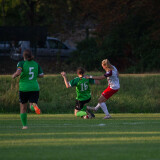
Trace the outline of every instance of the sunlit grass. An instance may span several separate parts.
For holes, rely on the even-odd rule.
[[[83,159],[92,160],[106,160],[106,156],[110,160],[140,160],[144,159],[151,160],[156,160],[160,159],[160,155],[159,151],[160,145],[160,113],[150,114],[130,114],[111,114],[113,119],[106,120],[102,119],[105,114],[96,114],[96,119],[87,119],[75,118],[73,114],[41,114],[43,115],[28,114],[28,130],[22,130],[21,127],[22,127],[19,114],[0,114],[0,155],[1,159],[9,160],[12,159],[21,160],[36,159],[40,160],[45,159],[50,160],[54,159],[59,160],[64,160],[68,159],[73,160],[79,160]]]
[[[73,146],[78,145],[84,145],[105,144],[118,143],[116,144],[123,143],[160,143],[160,136],[144,137],[128,137],[124,136],[126,137],[113,137],[97,138],[99,137],[91,138],[78,138],[80,139],[74,138],[46,138],[26,139],[28,138],[21,140],[22,139],[10,140],[2,140],[0,143],[1,146],[8,146],[6,145],[15,146],[27,146],[25,145],[32,146],[32,145],[37,146],[35,145],[39,146],[39,144],[44,145],[49,145],[47,144],[56,145],[62,146],[67,145]]]

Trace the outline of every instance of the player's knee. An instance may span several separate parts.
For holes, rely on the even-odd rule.
[[[98,100],[98,103],[102,103],[106,101],[106,99],[102,97],[101,96]]]
[[[101,96],[98,100],[98,103],[102,103],[102,99]]]

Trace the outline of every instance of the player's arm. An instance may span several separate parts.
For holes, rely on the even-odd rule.
[[[44,76],[43,70],[42,69],[40,65],[38,63],[38,78],[43,78]]]
[[[19,76],[21,73],[22,72],[21,69],[18,68],[17,70],[12,76],[13,79]]]
[[[38,78],[43,78],[44,77],[44,73],[42,73],[38,75]]]
[[[93,76],[89,75],[91,76],[86,76],[84,77],[88,79],[91,78],[89,79],[100,80],[105,79],[105,76]],[[96,82],[96,81],[95,80],[95,82]],[[97,82],[98,82],[98,81],[97,80]]]
[[[112,76],[112,70],[107,71],[103,76],[89,76],[85,78],[91,78],[95,80],[102,80],[108,77]]]
[[[98,80],[92,79],[94,78],[89,78],[89,83],[92,84],[98,84],[96,85],[100,84],[100,81]]]
[[[66,88],[67,88],[71,87],[68,81],[67,80],[66,73],[65,72],[61,72],[62,77],[64,78],[64,82],[66,86]]]
[[[17,70],[16,71],[12,76],[13,79],[17,77],[21,74],[23,67],[24,61],[19,61],[21,62],[18,62],[17,66]]]

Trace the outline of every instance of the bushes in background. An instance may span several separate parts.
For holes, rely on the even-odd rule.
[[[119,91],[112,97],[106,102],[108,108],[111,113],[143,113],[154,112],[152,113],[160,112],[160,106],[159,108],[160,103],[159,99],[160,89],[160,75],[120,75],[120,83],[121,87]],[[74,87],[67,89],[64,84],[63,78],[59,75],[55,75],[53,76],[47,76],[43,79],[39,79],[40,90],[40,94],[39,105],[43,113],[73,113],[74,108],[75,104],[76,92]],[[18,80],[12,80],[10,76],[1,76],[0,79],[0,113],[19,113],[18,89]],[[107,80],[102,80],[100,85],[91,85],[92,97],[92,101],[87,105],[94,106],[98,103],[98,99],[102,92],[107,86]],[[67,74],[68,80],[73,79],[76,75],[71,74]],[[101,75],[101,72],[93,72],[87,74],[96,75]],[[102,112],[100,108],[99,112]]]

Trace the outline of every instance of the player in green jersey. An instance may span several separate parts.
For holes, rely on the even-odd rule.
[[[64,80],[66,87],[67,88],[76,86],[76,94],[77,92],[76,103],[75,110],[74,112],[75,116],[82,117],[84,116],[85,118],[88,114],[90,118],[94,117],[94,114],[92,113],[88,110],[86,105],[85,104],[89,102],[91,99],[90,83],[91,84],[96,84],[94,83],[98,84],[99,82],[100,81],[96,81],[90,78],[88,79],[87,80],[84,76],[84,69],[80,67],[80,68],[77,69],[77,73],[78,77],[77,77],[72,80],[68,82],[66,77],[66,73],[65,72],[61,72],[61,74],[64,79]]]
[[[40,110],[37,104],[39,97],[39,89],[40,91],[39,85],[37,81],[37,77],[42,78],[44,75],[42,70],[38,63],[33,60],[33,58],[32,54],[30,50],[25,50],[23,53],[23,55],[24,61],[22,61],[18,62],[17,66],[17,70],[12,76],[13,79],[19,76],[20,76],[19,85],[19,94],[20,110],[20,114],[23,127],[22,129],[27,129],[27,104],[29,100],[30,105],[30,109],[38,114],[40,114]]]

